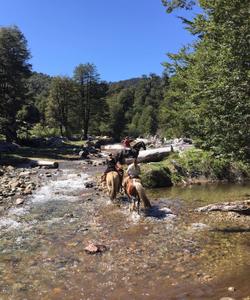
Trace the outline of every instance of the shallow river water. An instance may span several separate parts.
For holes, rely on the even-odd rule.
[[[87,189],[83,184],[94,179],[89,175],[101,171],[92,167],[92,171],[77,162],[64,163],[57,177],[42,187],[21,207],[13,208],[0,217],[0,300],[37,299],[170,299],[186,300],[205,299],[217,300],[224,296],[240,299],[249,299],[250,257],[250,217],[237,217],[229,213],[202,214],[194,212],[195,208],[211,203],[244,199],[250,197],[250,185],[232,185],[227,184],[194,186],[182,188],[163,189],[147,191],[154,208],[146,214],[129,213],[127,201],[123,197],[114,204],[95,188]],[[107,246],[107,250],[101,254],[93,255],[87,254],[84,249],[91,242]],[[228,287],[234,287],[235,291],[228,291]]]

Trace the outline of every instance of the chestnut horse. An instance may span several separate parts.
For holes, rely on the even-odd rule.
[[[138,214],[140,213],[140,202],[142,201],[144,205],[144,208],[151,208],[151,205],[149,200],[146,195],[145,190],[143,187],[139,178],[135,178],[131,179],[130,178],[126,180],[126,185],[124,186],[125,190],[125,192],[127,195],[131,203],[130,207],[130,211],[138,209],[137,210]]]

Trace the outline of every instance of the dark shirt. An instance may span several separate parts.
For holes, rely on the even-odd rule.
[[[110,158],[112,159],[108,159],[106,160],[107,166],[106,173],[112,171],[116,171],[116,162],[114,158]]]

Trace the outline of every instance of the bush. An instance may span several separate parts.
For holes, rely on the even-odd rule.
[[[205,177],[209,180],[218,180],[239,181],[250,177],[250,165],[239,161],[233,161],[226,157],[222,156],[216,156],[211,152],[205,151],[198,149],[191,149],[180,154],[176,153],[171,154],[168,158],[161,162],[145,164],[142,167],[142,184],[149,188],[164,187],[168,187],[186,180],[201,177]]]
[[[172,186],[173,184],[171,178],[171,173],[169,169],[165,167],[160,167],[162,166],[158,167],[154,167],[153,169],[149,169],[146,171],[142,173],[142,182],[145,187],[149,188],[168,187]]]
[[[249,166],[245,163],[238,161],[233,161],[226,157],[222,156],[215,156],[213,152],[209,151],[203,151],[199,149],[190,149],[179,156],[176,160],[188,177],[195,177],[204,176],[211,179],[222,180],[226,179],[232,181],[237,180],[241,177],[249,177]]]
[[[37,123],[30,131],[31,136],[40,137],[49,137],[60,136],[60,132],[59,129],[54,128],[50,128],[47,126],[43,126],[39,123]]]

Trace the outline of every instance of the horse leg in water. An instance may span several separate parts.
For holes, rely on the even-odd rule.
[[[131,200],[130,207],[130,212],[133,211],[137,210],[137,213],[140,214],[140,198],[136,195],[134,195],[130,197],[130,202]]]
[[[127,181],[125,190],[128,197],[130,201],[130,211],[136,210],[136,208],[139,215],[140,209],[140,198],[134,185],[133,184],[133,180],[129,179]]]

